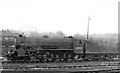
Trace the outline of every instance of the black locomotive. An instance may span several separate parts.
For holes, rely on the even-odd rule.
[[[75,54],[79,54],[77,53],[81,54],[81,58],[82,58],[84,54],[83,53],[83,41],[81,40],[74,39],[72,36],[60,38],[56,38],[42,37],[26,37],[22,35],[18,35],[20,36],[16,36],[14,40],[15,49],[11,52],[8,55],[8,52],[5,56],[10,60],[13,62],[18,61],[34,61],[43,62],[50,61],[48,62],[53,61],[62,60],[62,61],[64,60],[65,61],[69,59],[71,59],[75,57]]]
[[[12,36],[12,39],[7,40],[2,38],[2,53],[4,57],[6,57],[9,62],[72,62],[89,61],[93,61],[113,60],[118,58],[119,54],[117,53],[86,53],[85,40],[76,39],[73,37],[72,36],[59,38],[52,38],[47,36],[39,37],[26,37],[22,35],[18,35],[20,36]],[[11,47],[12,46],[14,47]]]

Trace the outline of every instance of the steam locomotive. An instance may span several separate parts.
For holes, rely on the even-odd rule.
[[[19,36],[14,36],[13,39],[6,40],[2,40],[2,50],[6,50],[4,49],[7,48],[9,49],[5,49],[7,50],[2,52],[4,55],[2,56],[6,57],[9,62],[71,62],[80,61],[84,61],[88,60],[86,61],[101,60],[114,60],[112,59],[118,57],[119,54],[117,53],[86,53],[85,46],[85,42],[84,40],[76,39],[75,38],[71,36],[62,38],[49,38],[48,36],[38,37],[27,37],[20,34]]]
[[[8,50],[5,54],[6,57],[13,62],[18,61],[35,61],[42,62],[49,61],[49,62],[51,61],[64,60],[64,61],[70,59],[74,58],[76,56],[74,55],[80,53],[82,58],[84,56],[83,51],[83,41],[81,40],[75,39],[71,36],[62,38],[50,38],[47,36],[39,37],[35,38],[37,37],[26,37],[22,35],[18,35],[20,36],[15,36],[13,41],[9,44],[8,42],[7,44],[11,45],[11,43],[15,46],[15,49],[11,49],[10,52]],[[4,43],[8,41],[1,41],[3,42],[2,45],[6,45],[6,43]]]

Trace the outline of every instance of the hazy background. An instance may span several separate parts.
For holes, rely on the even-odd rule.
[[[90,17],[90,34],[97,33],[95,34],[113,33],[117,33],[118,31],[118,1],[120,0],[0,0],[0,27],[1,25],[0,29],[10,29],[24,31],[28,31],[47,32],[54,32],[61,31],[65,33],[65,34],[72,35],[78,33],[82,34],[86,34],[88,21],[88,14]]]

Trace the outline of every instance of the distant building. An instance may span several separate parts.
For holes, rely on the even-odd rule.
[[[4,30],[0,31],[0,39],[2,42],[2,46],[6,47],[7,45],[7,47],[10,46],[14,45],[15,38],[17,35],[17,33],[12,33],[11,31],[7,30]]]

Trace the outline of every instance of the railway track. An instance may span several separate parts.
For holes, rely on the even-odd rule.
[[[12,64],[6,63],[2,64],[1,68],[0,70],[5,71],[67,71],[71,72],[80,71],[89,71],[87,72],[94,71],[100,71],[98,72],[103,71],[107,71],[105,72],[110,71],[120,71],[119,66],[120,68],[120,62],[118,61],[113,61],[109,62],[111,61],[100,62],[96,61],[97,62],[93,61],[95,62],[90,61],[92,62],[87,62],[73,63],[33,63],[35,64],[31,63],[27,64],[28,63],[10,63]]]

